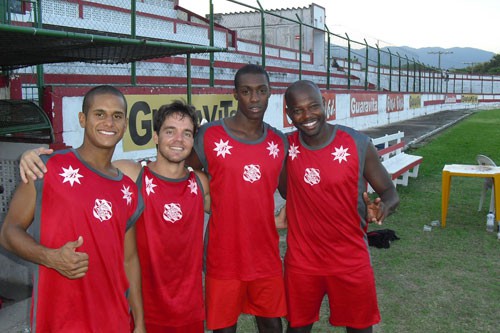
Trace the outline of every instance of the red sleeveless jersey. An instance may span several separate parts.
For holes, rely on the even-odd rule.
[[[203,189],[194,172],[189,172],[185,178],[179,179],[169,179],[152,172],[147,166],[142,169],[138,182],[145,204],[145,209],[136,226],[138,249],[142,271],[142,286],[145,317],[146,323],[157,325],[177,327],[186,325],[204,320],[204,310],[202,280],[203,237],[204,213],[204,200]]]
[[[83,245],[76,250],[89,254],[89,270],[83,278],[72,280],[62,276],[56,271],[40,265],[35,271],[32,305],[32,332],[130,332],[129,304],[126,297],[128,282],[124,268],[124,239],[126,230],[135,222],[142,210],[142,204],[136,184],[129,178],[120,173],[118,177],[113,178],[102,174],[94,170],[82,161],[74,149],[55,153],[45,158],[48,171],[43,179],[36,181],[37,200],[33,225],[36,239],[43,245],[50,248],[59,248],[68,242],[77,240],[79,236],[83,236]]]
[[[356,269],[370,264],[369,254],[365,231],[366,225],[366,206],[361,196],[366,187],[363,176],[364,162],[369,140],[367,136],[347,127],[337,125],[330,140],[323,147],[309,147],[301,140],[298,131],[288,136],[290,146],[287,158],[287,201],[286,210],[288,223],[287,250],[285,260],[286,268],[300,273],[316,275],[330,275]]]
[[[209,175],[212,209],[208,229],[207,275],[217,279],[228,279],[249,280],[282,275],[282,264],[279,251],[279,236],[276,229],[274,217],[274,194],[276,190],[286,151],[286,139],[282,133],[265,124],[262,137],[254,141],[247,141],[234,137],[225,126],[222,120],[203,125],[195,139],[195,150]]]

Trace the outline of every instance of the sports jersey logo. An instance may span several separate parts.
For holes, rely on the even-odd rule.
[[[195,195],[197,194],[198,186],[195,180],[191,179],[189,180],[189,184],[188,186],[190,190],[190,193],[194,193]]]
[[[132,192],[130,190],[130,186],[127,186],[127,188],[124,184],[123,187],[121,190],[122,194],[123,192],[123,197],[121,197],[127,201],[127,205],[130,205],[132,201]]]
[[[321,179],[320,175],[320,171],[319,169],[311,168],[306,168],[304,177],[304,181],[312,186],[320,183]]]
[[[339,162],[340,165],[343,161],[347,162],[347,156],[349,156],[351,155],[347,152],[349,148],[345,148],[344,150],[343,146],[340,146],[340,148],[335,148],[335,152],[331,153],[334,157],[333,161],[338,160]]]
[[[213,150],[217,152],[217,157],[221,155],[224,159],[226,154],[231,154],[230,148],[231,150],[233,147],[229,145],[229,140],[225,141],[224,142],[221,138],[219,142],[220,143],[214,142],[216,146]]]
[[[81,184],[79,178],[82,178],[83,176],[79,174],[79,168],[75,169],[74,170],[70,164],[69,168],[66,168],[62,167],[63,173],[59,174],[59,175],[63,177],[63,183],[69,182],[72,188],[75,182],[79,184]]]
[[[113,215],[111,202],[108,201],[104,199],[95,199],[95,204],[93,209],[93,213],[94,217],[98,219],[102,222],[109,220],[112,216]]]
[[[175,203],[171,203],[169,204],[165,204],[164,206],[163,219],[169,222],[174,223],[182,219],[183,215],[180,204]]]
[[[248,182],[252,183],[256,181],[260,180],[261,176],[260,166],[251,164],[250,165],[246,165],[244,166],[243,179]]]
[[[265,149],[269,150],[269,156],[273,156],[273,158],[276,158],[278,156],[279,152],[278,144],[275,144],[274,141],[270,141],[272,142],[268,142],[268,147]]]
[[[300,147],[293,144],[292,144],[288,150],[289,156],[290,157],[292,161],[296,158],[298,157],[298,155],[300,152],[298,148]]]
[[[147,176],[145,176],[146,190],[146,192],[148,196],[152,193],[156,193],[154,191],[154,187],[158,186],[157,185],[153,183],[154,178],[150,178]]]

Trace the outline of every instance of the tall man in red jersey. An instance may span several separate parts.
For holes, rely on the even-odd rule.
[[[206,124],[201,127],[195,139],[194,152],[186,163],[196,169],[203,169],[209,175],[212,206],[208,229],[208,242],[206,284],[207,328],[217,333],[236,332],[237,319],[242,312],[255,315],[259,333],[282,333],[281,317],[286,314],[282,268],[279,250],[279,236],[276,230],[274,215],[274,194],[283,165],[287,147],[284,135],[263,121],[270,94],[269,74],[261,67],[256,65],[246,65],[237,71],[235,78],[234,96],[238,103],[238,109],[234,116]]]
[[[121,91],[109,86],[99,86],[90,90],[84,97],[82,112],[78,114],[80,124],[84,130],[83,144],[79,148],[60,151],[43,157],[48,169],[44,179],[20,184],[13,197],[0,234],[0,243],[8,250],[27,260],[36,263],[32,304],[32,332],[131,332],[131,319],[126,295],[129,291],[129,299],[135,324],[135,332],[145,332],[143,319],[139,260],[137,255],[134,223],[142,211],[142,199],[134,182],[124,175],[110,163],[116,145],[122,138],[126,128],[126,101]],[[35,236],[30,236],[26,231],[33,224]]]
[[[286,211],[288,224],[287,249],[285,260],[285,282],[287,294],[289,333],[301,333],[310,332],[314,322],[318,320],[322,300],[327,293],[330,307],[330,323],[335,326],[346,326],[347,332],[369,333],[380,318],[377,302],[374,277],[369,254],[366,232],[368,222],[381,223],[386,216],[393,212],[399,203],[399,198],[391,179],[381,163],[369,137],[351,128],[327,123],[324,107],[324,100],[317,85],[309,81],[298,81],[290,86],[285,94],[288,115],[298,130],[288,136],[289,146],[286,167],[280,179],[280,191],[287,200]],[[366,192],[366,180],[380,197],[371,202]]]

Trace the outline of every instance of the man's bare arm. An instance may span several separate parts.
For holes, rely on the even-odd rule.
[[[53,269],[57,271],[62,275],[71,279],[76,279],[85,276],[88,269],[89,258],[86,253],[78,252],[77,249],[83,244],[84,240],[81,236],[74,240],[69,240],[66,244],[59,248],[54,249],[46,247],[38,243],[27,231],[33,220],[35,207],[36,193],[33,182],[29,181],[27,184],[21,183],[18,187],[10,203],[9,209],[0,233],[0,244],[6,249],[24,259]]]
[[[134,333],[139,333],[146,332],[145,327],[142,294],[142,290],[141,269],[137,251],[135,226],[133,226],[125,233],[125,260],[124,264],[127,277],[129,281],[130,289],[128,297],[135,325]]]

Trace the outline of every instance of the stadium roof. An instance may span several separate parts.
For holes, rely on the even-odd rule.
[[[117,64],[183,54],[218,52],[226,51],[226,49],[201,45],[161,40],[132,38],[128,35],[108,34],[89,32],[84,33],[80,32],[64,31],[49,28],[37,29],[39,28],[0,24],[0,66],[2,70],[8,70],[42,64],[72,62],[82,62],[104,64]]]

